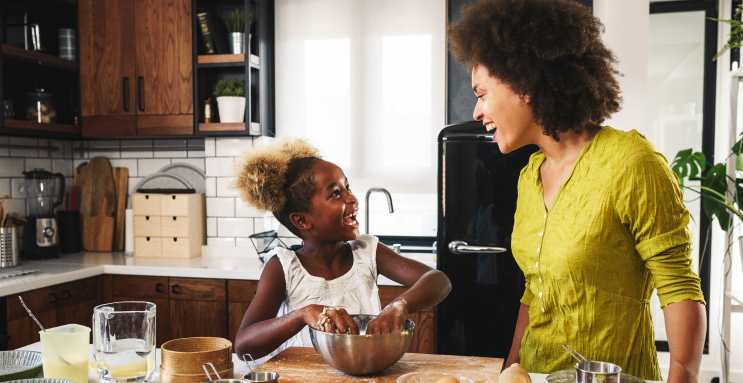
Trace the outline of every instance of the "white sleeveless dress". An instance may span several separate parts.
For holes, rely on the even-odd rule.
[[[353,256],[353,265],[347,273],[337,278],[330,280],[311,275],[302,265],[294,251],[283,248],[275,248],[275,255],[280,261],[284,274],[286,289],[286,298],[279,312],[278,317],[311,304],[317,304],[343,308],[350,314],[358,314],[377,315],[381,310],[377,281],[376,250],[379,238],[368,235],[360,235],[357,240],[349,242]],[[280,346],[272,355],[277,353],[288,347],[312,347],[308,326],[304,327],[300,332]]]

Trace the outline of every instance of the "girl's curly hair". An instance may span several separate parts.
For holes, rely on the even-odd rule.
[[[603,27],[600,21],[592,15],[590,9],[573,0],[482,0],[463,9],[462,17],[448,27],[448,36],[451,50],[456,59],[463,62],[470,68],[479,65],[486,67],[491,75],[508,84],[518,94],[529,97],[532,113],[547,134],[559,141],[559,132],[593,130],[599,129],[601,123],[620,108],[621,99],[614,56],[604,45],[600,35]]]
[[[296,235],[299,235],[289,219],[289,214],[293,212],[307,212],[310,208],[310,201],[315,191],[312,175],[312,169],[316,161],[320,160],[319,151],[300,138],[276,142],[272,145],[252,150],[244,156],[235,185],[240,190],[242,198],[256,208],[272,212],[279,221]]]

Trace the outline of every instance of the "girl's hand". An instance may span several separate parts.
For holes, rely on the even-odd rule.
[[[394,301],[385,307],[378,316],[378,317],[368,323],[367,329],[366,333],[370,335],[377,334],[384,334],[401,331],[404,323],[409,315],[407,303],[404,299],[400,299]]]
[[[333,307],[313,304],[306,306],[303,310],[303,319],[306,324],[314,328],[322,331],[336,333],[359,334],[359,328],[344,308],[335,308]]]

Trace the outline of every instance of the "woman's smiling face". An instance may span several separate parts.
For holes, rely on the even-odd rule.
[[[309,230],[312,236],[323,241],[347,241],[356,239],[358,235],[358,222],[356,216],[358,209],[358,200],[351,192],[349,183],[343,171],[335,164],[319,159],[313,167],[313,179],[315,187],[315,192],[311,200],[310,211],[307,217],[312,226]]]
[[[477,100],[473,113],[473,118],[483,123],[487,131],[495,130],[493,134],[493,139],[498,145],[501,152],[508,153],[521,147],[535,142],[535,134],[541,134],[542,130],[535,122],[527,96],[520,95],[514,92],[509,85],[490,75],[489,71],[484,65],[475,65],[472,70],[472,87]]]

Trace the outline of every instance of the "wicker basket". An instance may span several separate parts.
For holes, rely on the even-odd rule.
[[[161,365],[161,379],[162,383],[177,382],[202,382],[207,379],[202,368],[203,363],[211,362],[219,372],[220,376],[233,376],[232,343],[227,339],[216,337],[191,337],[170,340],[162,344],[161,349],[162,356]]]

